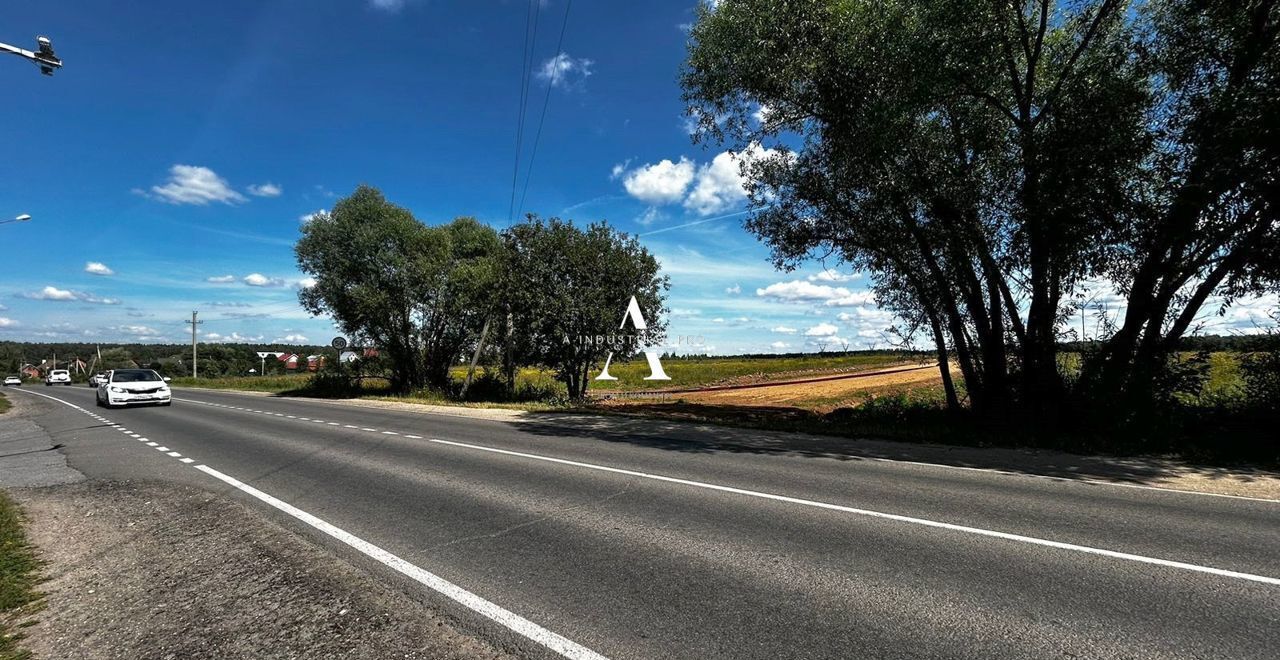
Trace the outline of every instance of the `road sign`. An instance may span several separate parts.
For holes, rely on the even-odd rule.
[[[348,346],[348,343],[346,338],[339,336],[338,337],[334,337],[331,343],[332,347],[338,350],[342,350]]]

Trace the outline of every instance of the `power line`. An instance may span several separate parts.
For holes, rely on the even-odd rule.
[[[539,142],[549,103],[550,97],[560,71],[560,58],[563,51],[562,48],[567,25],[567,21],[573,0],[567,0],[562,25],[557,45],[556,54],[552,61],[552,75],[548,85],[535,137],[531,151],[530,161],[526,171],[526,178],[520,200],[520,208],[524,208],[524,202],[530,182]]]
[[[515,207],[515,192],[517,187],[519,166],[520,164],[529,88],[532,69],[533,52],[536,46],[536,41],[541,5],[540,0],[530,0],[526,16],[525,42],[522,51],[521,80],[521,89],[518,110],[516,140],[508,218],[508,227],[512,223]],[[532,14],[532,38],[530,28],[530,18]]]

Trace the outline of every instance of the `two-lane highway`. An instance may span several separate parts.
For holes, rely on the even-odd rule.
[[[667,425],[651,434],[612,430],[609,423],[504,422],[357,407],[327,402],[184,390],[171,408],[98,409],[88,388],[42,388],[23,393],[41,408],[36,418],[65,448],[69,464],[92,478],[178,479],[226,489],[272,511],[425,599],[482,614],[489,633],[532,653],[553,650],[569,657],[657,658],[1002,657],[1273,657],[1280,644],[1280,502],[1084,484],[915,464],[709,450],[692,440],[717,430]]]

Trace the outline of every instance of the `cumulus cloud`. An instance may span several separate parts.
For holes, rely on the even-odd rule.
[[[699,168],[695,185],[684,203],[685,207],[703,216],[707,216],[724,212],[745,202],[747,198],[744,179],[741,175],[741,164],[755,160],[769,158],[778,154],[778,150],[766,149],[757,144],[752,144],[743,152],[736,154],[727,151],[716,155],[710,163],[705,164]]]
[[[203,334],[203,338],[207,341],[221,343],[249,343],[258,342],[263,339],[263,335],[249,336],[240,334],[239,332],[233,332],[228,335],[224,335],[214,332],[208,332]]]
[[[261,184],[251,184],[246,188],[250,195],[261,197],[277,197],[281,195],[283,191],[280,185],[268,182]]]
[[[772,343],[771,342],[770,347],[776,349],[784,349],[789,347],[788,343],[780,341],[776,341]]]
[[[210,283],[216,283],[221,284],[234,282],[236,279],[234,275],[225,275],[221,276],[211,276],[206,278],[206,281]]]
[[[623,179],[624,188],[632,196],[651,205],[670,204],[682,200],[695,174],[695,164],[687,158],[681,157],[678,162],[663,160],[655,164],[646,164],[627,173]]]
[[[64,302],[79,302],[95,304],[112,305],[120,304],[120,300],[112,298],[101,298],[86,292],[60,289],[53,286],[47,286],[39,291],[17,294],[24,299]]]
[[[122,325],[108,328],[120,333],[134,336],[140,338],[154,338],[162,335],[162,331],[143,325]]]
[[[821,303],[827,306],[852,306],[874,304],[874,295],[866,291],[854,292],[844,287],[836,287],[818,284],[802,280],[795,280],[787,282],[779,282],[756,290],[757,296],[789,303]]]
[[[741,292],[741,287],[738,283],[732,286],[725,289],[726,294],[733,295],[739,295]]]
[[[177,164],[170,168],[170,178],[166,184],[151,187],[150,194],[170,204],[180,204],[205,205],[214,202],[229,204],[245,202],[246,198],[231,187],[227,181],[207,167]]]
[[[15,328],[21,325],[18,321],[5,317],[0,317],[0,329],[4,329]]]
[[[786,334],[793,334],[799,331],[795,328],[786,326],[776,326],[770,330],[775,333]]]
[[[856,272],[846,274],[830,269],[826,269],[816,274],[807,276],[808,281],[815,282],[843,282],[861,279],[862,273]]]
[[[592,73],[593,60],[585,58],[574,58],[567,53],[561,53],[556,56],[545,60],[539,68],[536,75],[540,79],[547,82],[554,87],[566,89],[581,85]]]
[[[327,209],[319,209],[317,211],[300,216],[298,221],[302,224],[307,224],[320,216],[327,213]]]
[[[304,289],[308,289],[313,287],[317,284],[317,280],[313,277],[308,276],[300,279],[294,283],[295,288]]]
[[[832,324],[823,322],[807,329],[804,334],[809,337],[831,337],[835,335],[839,332],[839,328]]]
[[[84,272],[101,276],[108,276],[116,274],[111,268],[100,262],[87,262],[84,268]]]
[[[295,334],[289,334],[276,338],[273,343],[284,343],[299,344],[307,342],[308,338],[304,335],[293,333]]]
[[[284,279],[267,277],[259,273],[251,273],[242,279],[243,283],[249,286],[260,287],[274,287],[283,286],[285,283]]]

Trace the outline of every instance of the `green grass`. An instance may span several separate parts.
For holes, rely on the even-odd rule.
[[[29,617],[39,611],[43,604],[42,595],[36,588],[41,579],[39,574],[40,562],[35,555],[35,550],[26,537],[21,512],[7,495],[0,491],[0,660],[6,660],[30,657],[30,653],[19,646],[23,635],[15,630],[31,625]]]
[[[4,394],[0,393],[0,414],[7,412],[12,406],[11,402],[4,396]]]
[[[592,382],[592,390],[627,391],[698,387],[737,382],[801,378],[882,367],[919,358],[890,353],[863,353],[848,355],[821,355],[766,357],[733,357],[665,358],[662,363],[670,381],[645,381],[649,367],[643,358],[611,365],[609,372],[619,380]],[[280,393],[303,390],[311,378],[311,374],[206,378],[173,378],[172,385],[179,387],[192,387]],[[554,370],[526,366],[517,372],[517,388],[526,387],[564,396],[564,385],[556,380]],[[371,396],[386,395],[384,380],[370,380],[363,385]],[[435,393],[424,392],[407,398],[445,404],[453,402]],[[465,378],[467,367],[459,366],[450,370],[454,380],[460,382]],[[477,369],[477,376],[483,373],[483,369]]]

